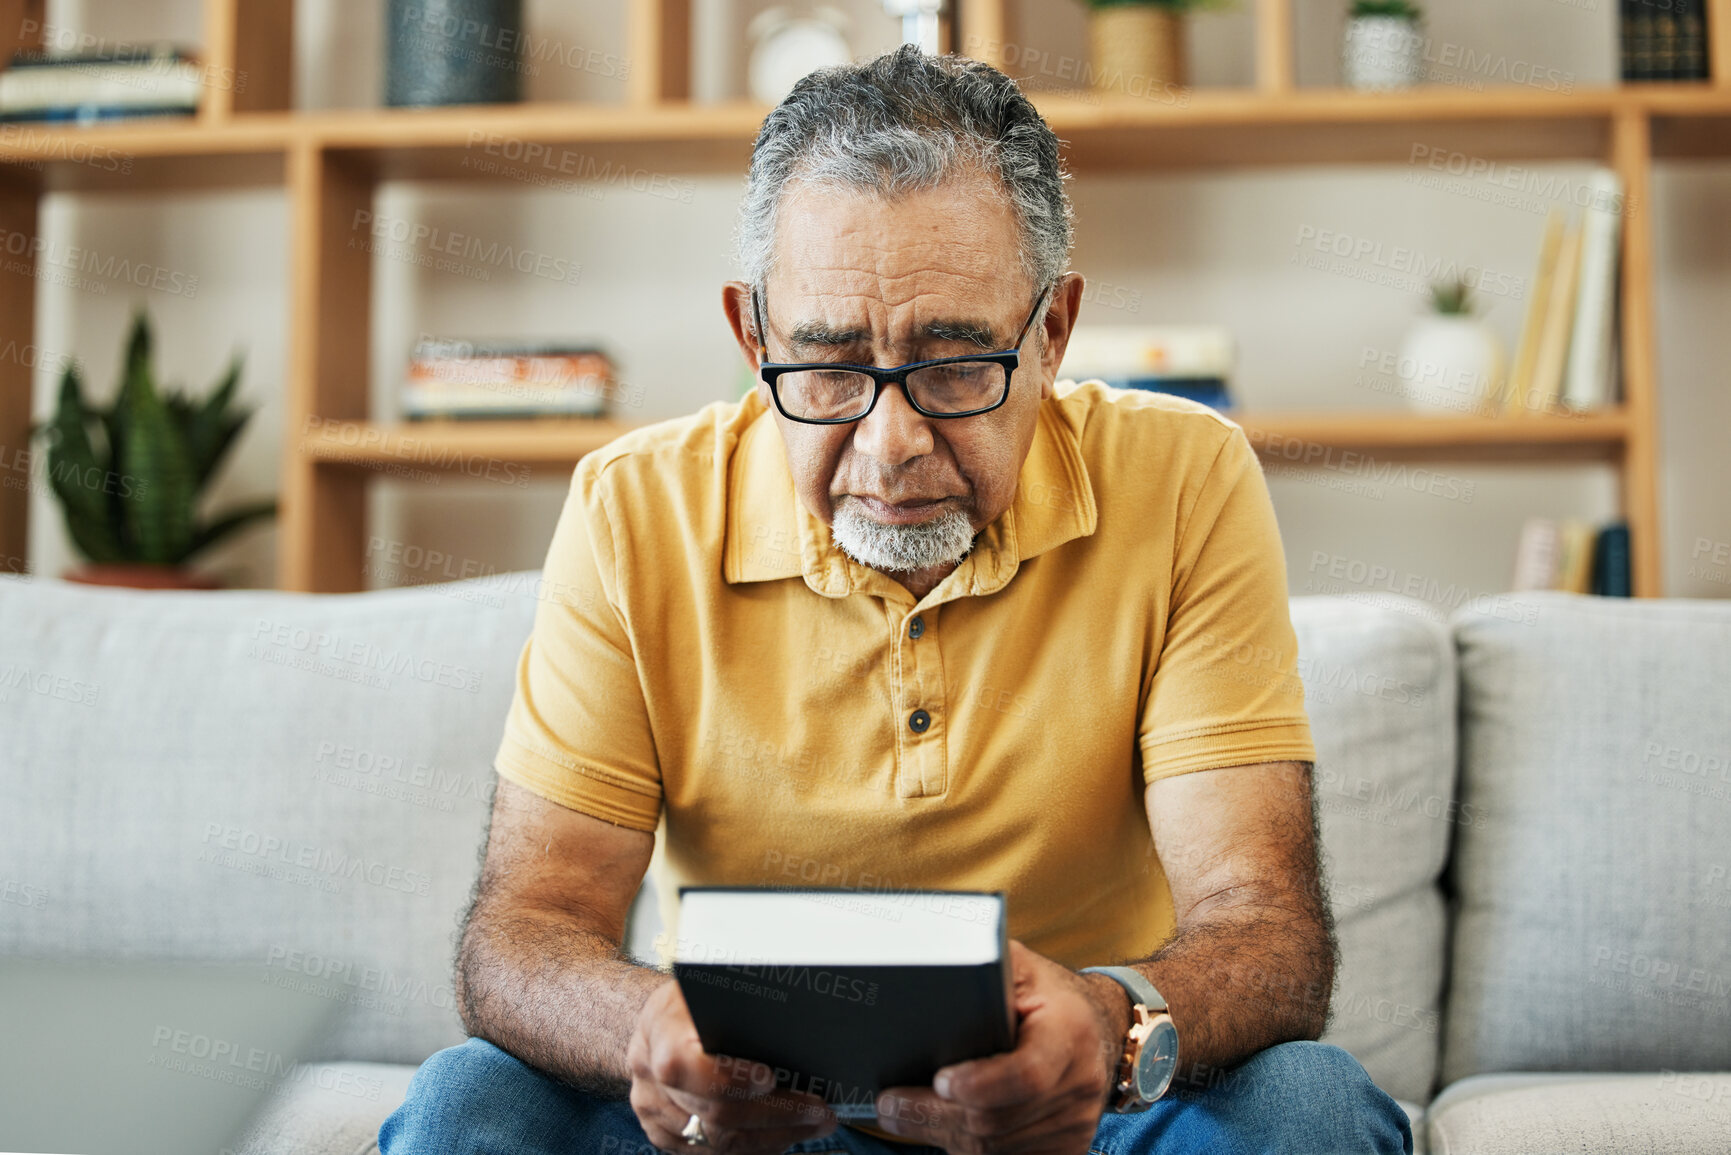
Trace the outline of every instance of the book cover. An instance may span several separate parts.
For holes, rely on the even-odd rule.
[[[1014,1046],[1004,897],[1001,893],[704,887],[683,887],[673,969],[706,1053],[769,1064],[782,1088],[822,1096],[843,1120],[874,1120],[876,1095],[890,1086],[926,1086],[944,1065],[1010,1050]]]
[[[1571,519],[1564,522],[1560,528],[1557,571],[1553,588],[1566,592],[1585,594],[1590,591],[1593,554],[1597,535],[1593,526],[1586,522]]]
[[[1559,251],[1555,275],[1547,305],[1546,317],[1535,361],[1532,378],[1523,409],[1543,413],[1555,408],[1560,399],[1564,369],[1574,319],[1581,249],[1582,229],[1572,223],[1567,228]]]
[[[1510,370],[1506,389],[1505,406],[1507,412],[1513,414],[1524,411],[1527,404],[1555,275],[1555,269],[1565,230],[1566,216],[1561,207],[1553,207],[1548,214],[1534,278],[1532,295],[1529,300],[1515,358]]]
[[[204,77],[200,65],[177,52],[167,50],[152,54],[130,54],[112,57],[20,57],[0,75],[0,113],[19,116],[26,113],[71,112],[78,110],[166,109],[197,108]]]
[[[1573,410],[1586,410],[1604,406],[1611,394],[1612,361],[1611,356],[1623,199],[1622,183],[1616,172],[1599,168],[1584,186],[1592,195],[1583,210],[1579,284],[1562,396],[1563,402]]]
[[[1518,545],[1512,585],[1512,591],[1519,592],[1552,589],[1556,580],[1559,542],[1559,527],[1555,521],[1547,518],[1529,518],[1523,525]]]
[[[1622,521],[1605,526],[1599,533],[1595,545],[1591,592],[1602,596],[1621,597],[1632,597],[1632,583],[1629,526]]]

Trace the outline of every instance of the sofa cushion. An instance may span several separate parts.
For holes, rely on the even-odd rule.
[[[384,1121],[402,1103],[417,1066],[371,1063],[306,1064],[293,1069],[233,1148],[233,1155],[373,1155],[377,1150],[377,1134]]]
[[[1592,1155],[1723,1155],[1731,1129],[1731,1074],[1697,1074],[1670,1071],[1644,1075],[1573,1074],[1569,1075],[1502,1074],[1472,1077],[1448,1087],[1431,1106],[1425,1127],[1430,1155],[1532,1155],[1551,1152]]]
[[[1326,1040],[1354,1053],[1381,1088],[1398,1099],[1426,1101],[1434,1087],[1439,1049],[1439,1008],[1445,952],[1445,914],[1438,881],[1445,863],[1452,826],[1473,818],[1455,802],[1455,677],[1453,648],[1447,631],[1422,604],[1396,598],[1374,605],[1333,598],[1298,598],[1291,602],[1306,702],[1317,750],[1315,775],[1327,885],[1337,921],[1341,955]]]
[[[1477,608],[1456,618],[1462,690],[1462,798],[1477,820],[1461,827],[1451,872],[1459,897],[1445,1038],[1444,1081],[1489,1071],[1731,1070],[1731,709],[1731,604],[1682,601],[1651,603],[1555,594]]]
[[[320,1059],[418,1060],[463,1038],[452,1002],[453,937],[473,884],[493,782],[490,765],[512,690],[514,667],[535,611],[534,574],[348,597],[268,592],[183,593],[98,590],[48,580],[0,579],[0,898],[0,955],[236,960],[264,963],[275,982],[329,998],[344,1011]]]

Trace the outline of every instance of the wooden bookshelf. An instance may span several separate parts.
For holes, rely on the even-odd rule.
[[[373,480],[469,454],[532,466],[565,467],[629,427],[617,422],[552,421],[380,424],[367,411],[372,284],[366,253],[348,244],[354,212],[371,208],[379,182],[392,179],[498,181],[464,164],[479,133],[582,151],[585,156],[667,172],[741,173],[765,109],[749,104],[690,104],[690,0],[627,0],[632,80],[625,105],[538,104],[411,110],[290,112],[292,2],[205,0],[205,58],[212,69],[247,73],[246,85],[212,88],[197,118],[78,129],[10,125],[0,133],[0,226],[34,236],[40,196],[49,191],[163,191],[272,185],[286,189],[292,233],[289,335],[279,585],[296,590],[339,591],[361,588],[367,486]],[[1647,206],[1654,158],[1731,156],[1731,0],[1712,0],[1714,80],[1698,84],[1638,84],[1554,94],[1521,87],[1475,91],[1438,87],[1375,95],[1295,86],[1291,0],[1256,0],[1256,81],[1245,89],[1193,91],[1182,103],[1045,91],[1035,96],[1079,172],[1407,163],[1416,141],[1492,159],[1586,160],[1615,166],[1636,206]],[[1621,287],[1623,403],[1616,409],[1574,417],[1452,418],[1385,413],[1239,414],[1238,419],[1265,442],[1290,438],[1407,461],[1607,462],[1620,473],[1622,511],[1631,523],[1635,590],[1644,597],[1660,593],[1652,221],[1639,209],[1625,220]],[[989,59],[1015,40],[1009,0],[956,0],[951,41]],[[19,364],[0,364],[0,448],[26,444],[31,374]],[[0,278],[0,339],[29,344],[34,338],[34,279]],[[17,487],[0,490],[0,565],[25,553],[25,494]],[[0,16],[16,6],[40,12],[40,0],[0,0]]]

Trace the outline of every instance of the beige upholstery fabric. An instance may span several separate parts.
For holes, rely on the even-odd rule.
[[[1426,1127],[1430,1155],[1716,1155],[1731,1151],[1731,1074],[1665,1073],[1637,1075],[1510,1074],[1476,1076],[1451,1085],[1431,1106]]]

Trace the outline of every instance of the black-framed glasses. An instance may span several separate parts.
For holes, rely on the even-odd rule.
[[[869,415],[886,385],[898,384],[912,409],[929,418],[947,419],[974,416],[996,409],[1005,402],[1014,371],[1018,368],[1021,347],[1047,299],[1049,287],[1041,291],[1012,348],[1000,352],[931,359],[887,369],[873,366],[838,362],[769,363],[764,308],[754,287],[753,303],[760,347],[760,377],[767,385],[779,411],[790,420],[812,424],[841,424],[860,420]]]

